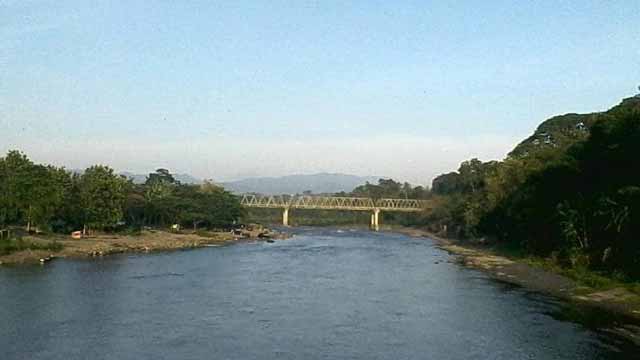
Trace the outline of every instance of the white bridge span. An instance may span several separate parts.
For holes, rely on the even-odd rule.
[[[429,202],[425,200],[407,199],[399,199],[383,198],[379,199],[352,197],[301,196],[294,196],[286,195],[272,196],[250,195],[247,194],[242,196],[240,204],[246,207],[261,208],[270,208],[283,209],[283,225],[288,226],[289,209],[308,209],[331,210],[340,210],[371,211],[371,226],[376,232],[379,228],[379,219],[381,211],[411,212],[420,212],[424,210],[428,207]]]

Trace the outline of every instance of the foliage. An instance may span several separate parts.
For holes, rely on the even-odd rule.
[[[83,219],[85,224],[92,228],[103,229],[116,226],[123,216],[123,206],[125,202],[128,182],[121,176],[114,174],[113,169],[104,166],[96,165],[87,169],[81,177],[79,186],[80,194],[80,199],[83,210]]]
[[[433,192],[436,196],[435,208],[424,218],[428,226],[458,237],[484,237],[534,255],[554,257],[561,264],[576,271],[588,269],[620,274],[636,279],[640,278],[640,243],[636,240],[640,230],[640,167],[635,166],[640,149],[640,98],[631,98],[607,112],[585,116],[572,114],[554,118],[542,124],[536,132],[554,133],[555,139],[562,139],[553,146],[525,141],[503,162],[482,163],[474,159],[463,163],[457,172],[442,175],[434,180]]]
[[[23,154],[17,151],[10,151],[5,158],[0,159],[0,209],[0,224],[5,224],[18,222],[26,224],[29,231],[34,224],[43,227],[48,226],[49,221],[54,217],[56,208],[60,206],[63,199],[63,191],[62,182],[64,178],[55,167],[39,165],[33,163]]]
[[[413,187],[412,185],[406,182],[402,183],[397,182],[392,179],[379,179],[377,184],[372,184],[368,182],[365,184],[357,187],[349,194],[342,194],[346,196],[367,197],[376,200],[382,198],[422,199],[428,198],[430,195],[430,191],[420,186]]]
[[[498,165],[495,161],[484,163],[475,158],[462,163],[457,171],[436,177],[433,181],[432,191],[435,197],[433,209],[426,214],[426,223],[432,231],[440,232],[444,235],[463,238],[477,235],[476,228],[486,210],[488,179],[496,173]]]
[[[177,194],[178,202],[176,218],[178,223],[192,225],[194,230],[199,226],[205,226],[211,228],[223,228],[228,226],[236,221],[243,215],[243,211],[236,197],[227,192],[222,188],[207,182],[201,185],[184,185],[180,187]]]
[[[96,230],[113,230],[124,227],[139,228],[146,226],[166,226],[176,223],[195,228],[201,227],[220,228],[227,227],[236,222],[244,214],[237,198],[222,188],[210,183],[205,183],[199,186],[180,184],[167,169],[160,169],[149,175],[145,184],[137,185],[117,174],[110,167],[98,165],[90,167],[80,174],[69,172],[62,168],[35,164],[19,151],[11,151],[0,160],[0,228],[10,225],[26,226],[27,230],[50,230],[67,233],[84,227]]]

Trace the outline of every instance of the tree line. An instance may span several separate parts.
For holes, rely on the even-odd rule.
[[[565,266],[599,270],[634,279],[640,279],[640,169],[637,162],[640,151],[640,98],[631,98],[609,111],[589,116],[591,122],[588,134],[573,137],[574,140],[548,144],[528,143],[526,151],[513,153],[503,161],[482,162],[476,159],[463,162],[457,171],[442,175],[433,180],[432,189],[434,209],[425,215],[424,224],[437,231],[459,238],[483,238],[492,243],[505,245],[524,253],[550,257]],[[584,125],[581,121],[566,128],[572,131]]]
[[[224,228],[230,226],[242,217],[243,211],[237,198],[222,188],[208,182],[201,185],[182,184],[174,179],[167,169],[159,169],[149,175],[144,184],[135,184],[129,179],[116,173],[108,166],[94,165],[79,173],[50,165],[36,164],[21,152],[14,150],[7,153],[5,157],[0,158],[0,228],[11,226],[24,226],[27,231],[49,231],[66,233],[77,230],[90,231],[112,231],[122,229],[137,229],[147,226],[154,227],[178,224],[195,229],[202,227],[213,228]]]

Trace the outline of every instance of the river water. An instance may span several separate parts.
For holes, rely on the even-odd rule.
[[[431,241],[397,234],[335,229],[293,229],[298,234],[290,240],[273,243],[246,243],[223,247],[166,253],[113,256],[97,260],[59,260],[40,266],[0,268],[0,359],[401,359],[635,359],[638,350],[604,332],[567,321],[557,320],[563,305],[552,299],[492,280],[482,273],[448,262],[449,255],[435,247]]]

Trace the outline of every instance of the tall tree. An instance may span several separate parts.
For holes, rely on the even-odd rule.
[[[31,174],[34,164],[28,159],[26,155],[16,150],[11,150],[0,163],[0,221],[7,223],[15,223],[24,221],[24,216],[28,211],[31,198],[30,192],[32,187],[31,184]]]
[[[123,214],[123,207],[126,197],[126,191],[129,184],[127,180],[120,176],[115,174],[112,168],[104,166],[97,165],[89,168],[85,171],[81,178],[80,185],[81,199],[84,210],[84,221],[85,227],[102,229],[115,225],[122,220]]]
[[[48,227],[50,221],[55,215],[56,211],[62,204],[64,197],[63,176],[58,169],[50,166],[48,167],[41,165],[35,165],[31,167],[29,183],[30,187],[28,194],[26,217],[28,232],[33,224],[40,226]]]

